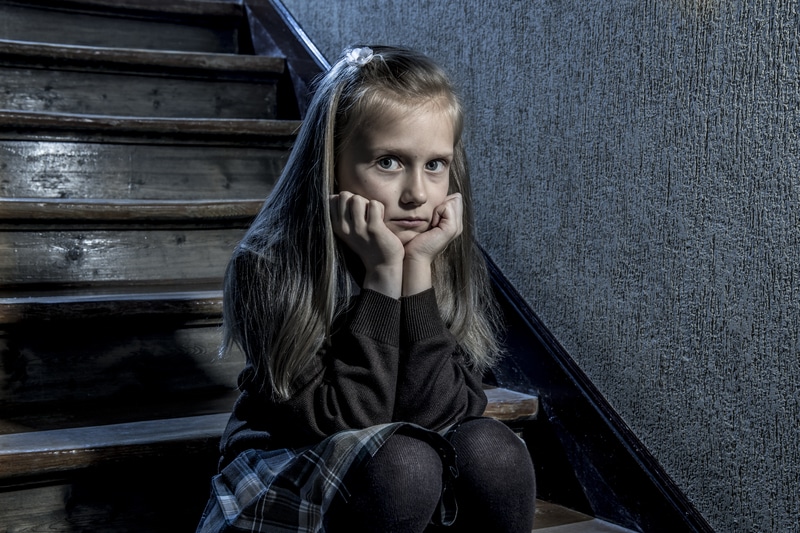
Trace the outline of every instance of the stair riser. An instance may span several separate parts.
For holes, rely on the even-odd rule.
[[[74,533],[78,531],[112,533],[147,533],[186,531],[193,530],[201,515],[208,496],[210,478],[214,473],[216,446],[210,442],[202,454],[189,455],[177,445],[169,454],[151,463],[130,460],[115,468],[107,468],[102,471],[93,470],[70,476],[70,480],[52,485],[23,487],[15,491],[0,492],[0,522],[3,531],[48,532]],[[165,471],[179,481],[178,485],[162,481]]]
[[[158,318],[128,320],[122,315],[107,320],[55,324],[46,322],[13,328],[0,335],[0,347],[5,363],[0,371],[0,379],[4,385],[0,392],[0,407],[3,413],[0,434],[11,433],[19,426],[41,430],[70,426],[74,427],[100,425],[156,417],[192,416],[212,407],[216,413],[229,410],[235,397],[236,379],[244,361],[238,353],[223,359],[217,357],[220,340],[219,321],[204,327],[183,327]]]
[[[237,53],[239,37],[235,19],[231,19],[226,27],[215,29],[210,21],[205,28],[199,21],[194,24],[155,19],[127,18],[111,15],[105,16],[65,11],[57,11],[17,5],[5,5],[0,2],[0,39],[88,46],[101,46],[142,49],[156,49],[197,52],[224,53]]]
[[[8,110],[126,116],[205,118],[247,118],[268,119],[276,117],[276,85],[268,82],[207,81],[198,79],[163,78],[154,76],[54,70],[7,66],[0,69],[0,78],[3,82],[0,92],[0,107]]]
[[[116,230],[58,231],[41,230],[8,232],[0,240],[0,286],[47,286],[54,289],[64,286],[85,285],[139,284],[204,282],[221,279],[230,255],[244,233],[244,228],[226,229],[181,229],[120,231]]]
[[[115,199],[198,199],[219,200],[245,198],[266,198],[281,172],[288,154],[286,150],[252,147],[114,144],[60,142],[0,141],[0,198],[82,198]]]

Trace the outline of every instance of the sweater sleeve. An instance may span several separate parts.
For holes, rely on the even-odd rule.
[[[467,416],[480,416],[484,412],[487,401],[482,386],[482,378],[468,367],[465,357],[441,318],[433,288],[421,293],[402,299],[401,330],[401,354],[398,369],[397,391],[394,420],[412,422],[434,430],[440,430]]]
[[[291,428],[301,428],[307,440],[319,439],[342,430],[363,428],[391,421],[394,410],[399,354],[400,301],[374,291],[365,290],[357,297],[355,305],[337,324],[329,345],[318,354],[311,367],[301,380],[295,382],[295,394],[288,400],[274,404],[280,419],[291,420]],[[272,433],[280,431],[277,427]]]

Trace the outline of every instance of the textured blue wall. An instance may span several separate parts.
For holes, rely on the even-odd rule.
[[[450,1],[412,2],[285,0],[286,5],[329,59],[353,41],[405,44],[431,54],[455,75],[470,111],[467,140],[474,177],[480,241],[537,313],[718,532],[800,532],[800,413],[797,390],[800,386],[800,62],[799,18],[797,1],[697,0]]]

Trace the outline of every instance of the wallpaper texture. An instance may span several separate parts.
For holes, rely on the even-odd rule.
[[[796,1],[697,0],[447,1],[416,2],[361,0],[283,0],[329,60],[352,42],[402,44],[427,52],[453,73],[469,110],[466,139],[472,170],[479,240],[531,306],[705,517],[718,532],[797,532],[800,501],[800,356],[800,25]]]

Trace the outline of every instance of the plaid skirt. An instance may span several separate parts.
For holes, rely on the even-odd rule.
[[[315,533],[325,531],[324,515],[337,493],[341,493],[346,500],[348,494],[344,479],[347,473],[375,455],[388,438],[395,433],[403,433],[428,442],[441,455],[444,475],[442,496],[432,522],[444,525],[452,524],[457,510],[451,487],[451,480],[458,475],[455,460],[455,453],[446,436],[409,423],[391,423],[358,430],[344,431],[330,436],[315,446],[299,449],[260,450],[252,449],[243,452],[218,474],[212,478],[210,498],[197,529],[197,533],[264,532],[292,532]]]

